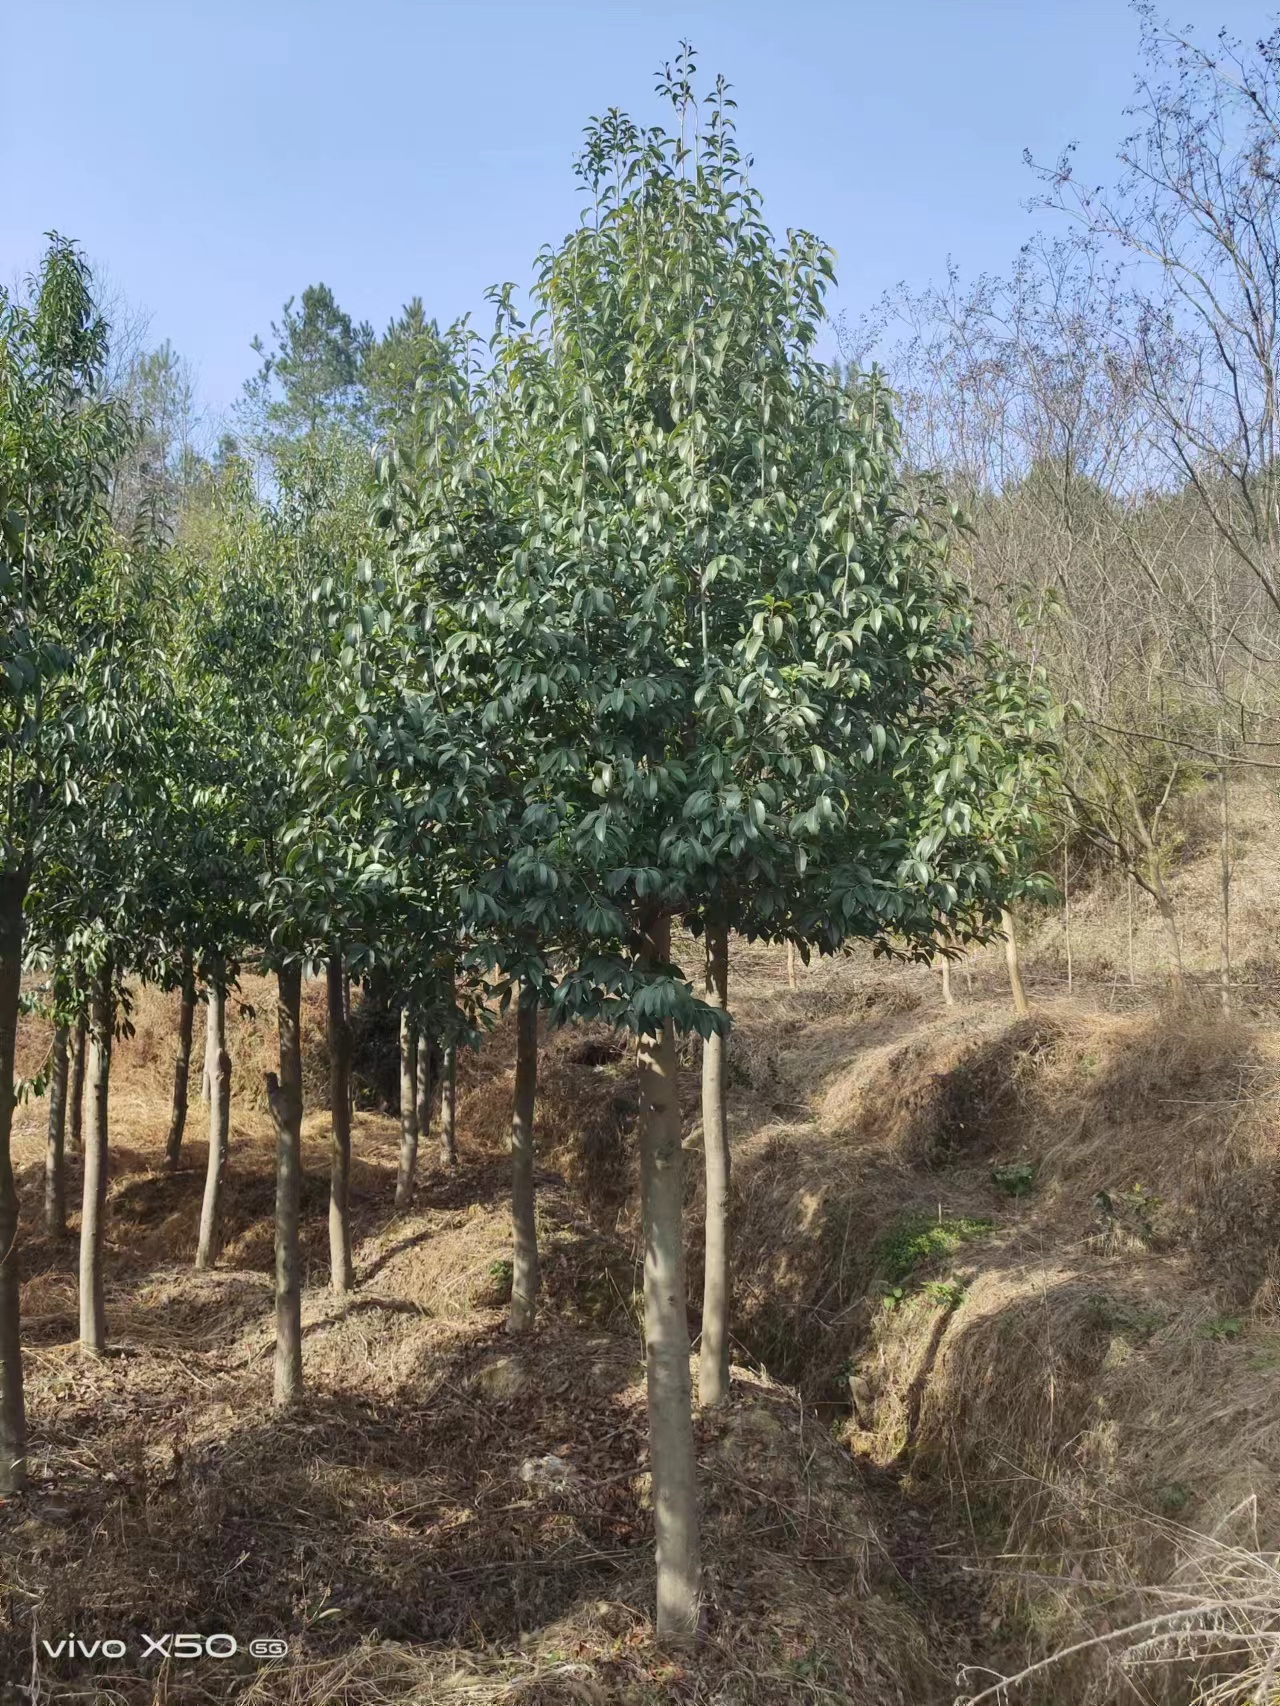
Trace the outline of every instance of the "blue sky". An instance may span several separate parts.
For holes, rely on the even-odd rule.
[[[896,281],[940,278],[951,256],[966,274],[1005,267],[1039,221],[1023,207],[1033,187],[1021,151],[1049,159],[1074,138],[1084,176],[1107,177],[1136,71],[1138,25],[1125,0],[793,0],[789,3],[448,3],[330,0],[167,0],[13,0],[6,23],[6,71],[0,115],[0,280],[31,267],[50,227],[79,239],[129,300],[150,315],[150,341],[169,340],[193,363],[202,392],[215,408],[229,406],[254,364],[249,343],[306,284],[324,280],[351,314],[379,328],[414,293],[443,321],[482,308],[487,284],[527,278],[536,250],[572,225],[578,204],[570,163],[587,117],[614,105],[657,120],[652,73],[685,35],[696,44],[707,80],[719,69],[735,84],[741,132],[774,229],[803,224],[836,246],[841,287],[832,305],[855,317]],[[1175,23],[1257,37],[1272,9],[1238,0],[1176,0]]]

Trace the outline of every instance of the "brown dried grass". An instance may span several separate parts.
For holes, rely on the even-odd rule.
[[[599,1188],[595,1223],[564,1176],[583,1183],[596,1160],[584,1136],[595,1110],[614,1150],[631,1066],[606,1032],[550,1038],[543,1079],[542,1318],[536,1337],[515,1345],[504,1336],[501,1275],[509,1250],[504,1149],[509,1039],[501,1028],[486,1061],[462,1065],[461,1166],[439,1171],[429,1144],[414,1213],[389,1214],[398,1132],[387,1117],[359,1114],[353,1184],[358,1292],[347,1301],[325,1293],[326,1119],[311,1113],[304,1126],[305,1405],[284,1418],[270,1411],[272,1138],[249,1093],[235,1104],[222,1261],[211,1276],[190,1271],[205,1147],[197,1102],[181,1171],[162,1171],[168,1066],[159,1035],[169,1004],[140,1000],[138,1034],[117,1055],[108,1256],[111,1356],[85,1363],[76,1350],[74,1251],[32,1235],[23,1254],[34,1488],[0,1509],[0,1677],[42,1702],[103,1701],[389,1702],[393,1700],[831,1702],[892,1706],[943,1696],[918,1618],[883,1590],[891,1576],[847,1457],[783,1387],[743,1374],[728,1410],[699,1424],[709,1616],[706,1646],[684,1667],[654,1652],[648,1620],[652,1551],[634,1252],[606,1229],[626,1184]],[[286,1667],[72,1668],[43,1662],[31,1638],[74,1630],[84,1638],[176,1628],[288,1634],[294,1650]],[[26,1108],[19,1152],[27,1225],[36,1222],[43,1104]],[[544,1493],[521,1477],[522,1462],[551,1452],[574,1470],[565,1494]],[[245,1078],[267,1040],[241,1033]]]

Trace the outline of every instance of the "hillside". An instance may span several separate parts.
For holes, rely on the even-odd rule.
[[[232,1027],[235,1095],[225,1254],[213,1275],[191,1271],[206,1144],[195,1099],[180,1172],[162,1172],[173,1009],[143,990],[114,1075],[107,1303],[116,1352],[95,1366],[77,1355],[75,1249],[26,1238],[24,1304],[34,1489],[0,1508],[0,1667],[9,1700],[482,1701],[939,1702],[962,1693],[1134,1621],[1233,1600],[1212,1643],[1181,1633],[1115,1667],[1120,1638],[1029,1680],[1011,1700],[1179,1701],[1272,1654],[1280,1606],[1271,1555],[1280,1544],[1280,1355],[1273,1231],[1280,1213],[1280,1148],[1272,1115],[1280,1053],[1267,972],[1280,909],[1270,797],[1240,800],[1234,849],[1245,1010],[1224,1018],[1203,999],[1180,1013],[1161,1001],[1158,939],[1144,910],[1135,919],[1135,987],[1128,985],[1126,895],[1104,884],[1075,896],[1072,995],[1065,994],[1060,918],[1027,920],[1031,1019],[1012,1018],[995,950],[970,955],[948,1010],[933,971],[854,959],[801,967],[792,992],[781,952],[735,945],[730,1063],[737,1296],[733,1403],[698,1422],[708,1594],[704,1644],[686,1668],[658,1659],[648,1642],[650,1525],[637,1297],[633,1060],[603,1027],[576,1028],[544,1039],[538,1128],[544,1289],[538,1334],[517,1346],[502,1331],[508,1255],[505,1142],[514,1044],[505,1024],[463,1068],[458,1169],[427,1168],[412,1215],[391,1216],[397,1125],[373,1106],[357,1112],[353,1184],[358,1292],[345,1306],[326,1293],[327,1116],[313,1106],[304,1131],[306,1405],[284,1421],[270,1412],[272,1139],[259,1088],[274,1025],[269,986],[246,976]],[[1174,875],[1190,969],[1214,971],[1216,852],[1194,797],[1182,804],[1182,862]],[[138,1634],[168,1630],[287,1638],[286,1663],[137,1661]],[[700,1295],[697,1054],[684,1046],[690,1297]],[[16,1140],[26,1226],[38,1226],[44,1104],[20,1107]],[[37,1643],[67,1635],[129,1642],[125,1661],[49,1660]],[[320,990],[308,988],[308,1090],[323,1084]],[[44,1045],[30,1020],[21,1039],[28,1070]]]

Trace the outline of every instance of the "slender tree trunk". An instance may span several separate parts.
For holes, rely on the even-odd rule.
[[[442,1067],[441,1111],[441,1158],[444,1165],[452,1166],[457,1164],[456,1135],[456,1110],[457,1048],[455,1043],[450,1043],[444,1052]]]
[[[209,1102],[209,1150],[195,1266],[199,1270],[209,1270],[215,1265],[220,1248],[221,1203],[229,1149],[229,1130],[232,1063],[226,1044],[226,986],[218,973],[207,983],[208,1029],[212,1058],[209,1064],[210,1097]]]
[[[1224,1013],[1231,1010],[1231,959],[1230,910],[1231,876],[1229,800],[1229,782],[1227,768],[1224,762],[1219,768],[1220,810],[1220,882],[1221,904],[1220,955],[1221,1006]],[[1223,735],[1219,725],[1219,746],[1221,750]]]
[[[433,1088],[432,1070],[433,1066],[433,1051],[431,1039],[425,1029],[419,1029],[416,1045],[416,1125],[419,1147],[427,1140],[430,1131]],[[414,1182],[410,1179],[410,1193]]]
[[[49,1097],[45,1190],[45,1221],[47,1233],[61,1239],[66,1234],[66,1193],[64,1149],[69,1061],[69,1033],[67,1025],[58,1025],[54,1030]]]
[[[1155,879],[1157,910],[1164,926],[1171,956],[1170,984],[1175,1002],[1180,1003],[1185,999],[1185,979],[1179,930],[1175,910],[1162,877],[1156,872]]]
[[[657,1638],[666,1645],[689,1646],[696,1635],[699,1614],[700,1572],[697,1471],[692,1422],[690,1356],[682,1230],[682,1147],[674,1030],[668,1018],[659,1032],[640,1037],[638,1051],[640,1106],[639,1128],[642,1212],[645,1248],[644,1274],[646,1373],[657,1568]],[[670,953],[670,920],[663,915],[649,920],[641,959],[649,965],[667,963]]]
[[[702,1072],[702,1106],[705,1172],[704,1282],[698,1388],[700,1401],[705,1407],[722,1403],[729,1394],[729,1321],[731,1297],[731,1261],[729,1223],[730,1150],[728,1134],[725,1062],[726,1039],[715,1031],[703,1043]],[[708,924],[706,934],[705,990],[708,1004],[726,1012],[728,1003],[728,930],[721,924]]]
[[[1015,1012],[1021,1017],[1026,1017],[1030,1010],[1022,980],[1013,914],[1008,908],[1003,908],[1001,916],[1007,966]]]
[[[790,991],[795,992],[798,987],[797,964],[797,951],[794,941],[788,941],[787,949],[788,986]]]
[[[395,1198],[396,1211],[407,1211],[412,1203],[419,1142],[418,1101],[417,1091],[418,1063],[417,1055],[421,1042],[407,1006],[400,1010],[399,1037],[399,1061],[400,1069],[399,1092],[401,1138]]]
[[[349,1199],[351,1150],[351,1035],[344,995],[345,971],[342,956],[335,954],[328,961],[327,981],[331,1119],[331,1181],[329,1215],[329,1237],[332,1291],[340,1295],[352,1290],[353,1282]]]
[[[395,1197],[396,1212],[406,1212],[412,1206],[420,1141],[429,1133],[432,1086],[431,1081],[431,1042],[426,1030],[419,1030],[412,1042],[412,1083],[406,1075],[406,1044],[402,1014],[401,1059],[401,1141]],[[412,1096],[412,1116],[405,1118],[406,1098]]]
[[[87,1017],[83,1009],[77,1019],[72,1041],[68,1103],[67,1152],[73,1154],[81,1154],[83,1147],[83,1111],[84,1107],[87,1051]]]
[[[19,1206],[11,1159],[11,1141],[17,1025],[20,1000],[25,880],[19,872],[0,873],[0,1495],[20,1491],[26,1484],[25,1417],[20,1330]]]
[[[517,1008],[517,1044],[511,1142],[512,1171],[513,1277],[507,1327],[512,1334],[528,1331],[534,1324],[540,1279],[536,1224],[534,1123],[538,1053],[538,1001],[536,991],[526,984],[521,990]]]
[[[212,1099],[214,1079],[216,1074],[218,1047],[216,1024],[211,1005],[206,999],[206,1017],[201,1089],[201,1100],[208,1104]]]
[[[111,961],[108,957],[95,977],[90,994],[88,1082],[88,1116],[86,1132],[79,1271],[80,1343],[85,1354],[102,1355],[106,1346],[103,1258],[103,1237],[108,1177],[108,1128],[109,1084],[114,1022],[114,993]]]
[[[945,1006],[950,1007],[956,1003],[952,987],[951,974],[951,961],[945,953],[940,956],[940,970],[942,994]]]
[[[171,1171],[178,1166],[186,1122],[190,1063],[197,994],[190,950],[184,953],[177,1049],[175,1057],[171,1119],[166,1146],[166,1164]]]
[[[343,1017],[347,1030],[348,1046],[353,1055],[354,1046],[352,1026],[351,985],[350,974],[344,970],[342,991]],[[356,1099],[355,1090],[355,1076],[353,1068],[348,1070],[348,1103],[350,1115],[354,1119]]]
[[[282,969],[277,973],[278,991],[279,1078],[273,1072],[266,1075],[267,1096],[277,1135],[277,1179],[275,1251],[276,1338],[273,1401],[278,1408],[298,1401],[302,1391],[301,1296],[299,1240],[301,1165],[302,1074],[301,1067],[301,967],[295,964]]]

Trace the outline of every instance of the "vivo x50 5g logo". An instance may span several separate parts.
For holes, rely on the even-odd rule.
[[[187,1661],[205,1659],[221,1660],[233,1658],[243,1650],[249,1657],[266,1660],[285,1658],[288,1653],[288,1641],[278,1637],[253,1638],[242,1648],[236,1637],[228,1633],[201,1634],[171,1632],[162,1634],[140,1634],[132,1646],[133,1656],[141,1659]],[[41,1645],[48,1660],[119,1661],[131,1655],[131,1645],[120,1638],[88,1639],[71,1633],[57,1641],[43,1640]]]

